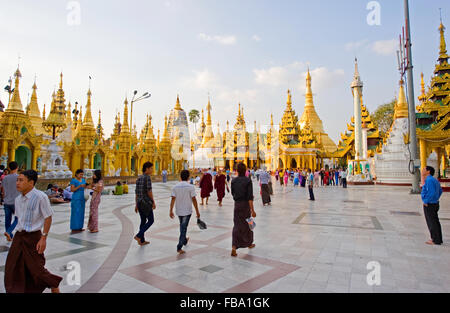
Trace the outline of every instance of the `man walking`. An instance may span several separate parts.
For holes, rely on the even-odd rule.
[[[45,261],[44,252],[46,248],[46,240],[51,226],[53,211],[50,206],[50,202],[46,194],[34,188],[38,178],[37,172],[33,170],[27,170],[18,175],[17,180],[17,188],[20,194],[15,200],[15,213],[18,218],[17,231],[14,238],[6,260],[4,281],[6,293],[41,293],[47,288],[51,288],[52,293],[59,293],[59,287],[62,277],[51,274],[45,267]]]
[[[190,175],[188,170],[182,170],[180,175],[182,180],[173,188],[171,196],[170,211],[170,218],[173,219],[174,217],[173,208],[175,204],[176,208],[176,214],[179,218],[180,226],[180,233],[179,242],[177,246],[177,251],[179,254],[183,254],[186,252],[181,248],[188,243],[190,237],[186,237],[187,229],[192,213],[192,203],[196,211],[197,218],[200,218],[200,215],[196,198],[196,194],[195,187],[188,183],[189,175]]]
[[[342,184],[343,188],[347,188],[347,170],[345,167],[342,171],[341,176],[342,174],[341,178],[342,176]]]
[[[152,172],[153,166],[152,162],[145,162],[143,165],[143,175],[139,176],[136,182],[136,203],[135,212],[140,214],[141,221],[139,231],[137,235],[134,238],[138,243],[141,246],[149,244],[149,242],[145,240],[144,233],[150,228],[154,221],[154,215],[152,211],[156,209],[156,205],[153,197],[151,177],[150,176]]]
[[[442,189],[438,180],[434,176],[435,170],[432,166],[428,166],[422,170],[422,174],[425,178],[425,182],[422,188],[421,197],[422,197],[425,219],[426,217],[426,222],[431,235],[431,240],[427,241],[426,244],[433,245],[441,245],[443,241],[442,240],[442,232],[441,227],[438,216],[439,206],[439,199],[442,193]]]
[[[15,200],[19,195],[19,193],[16,186],[18,174],[17,175],[18,166],[17,162],[14,161],[9,163],[10,174],[4,177],[2,184],[3,184],[3,193],[5,216],[5,234],[7,241],[12,241],[13,237],[12,233],[16,226],[18,221],[17,216],[14,217],[14,222],[11,223],[13,214],[15,214]]]
[[[307,183],[310,197],[309,200],[314,201],[315,201],[315,199],[313,191],[314,179],[314,175],[312,173],[311,169],[308,169],[307,178]]]
[[[261,185],[261,194],[263,205],[264,207],[267,203],[267,205],[271,205],[270,189],[269,186],[270,176],[265,169],[260,173],[260,177],[259,177]]]

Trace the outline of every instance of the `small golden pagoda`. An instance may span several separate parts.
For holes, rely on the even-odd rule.
[[[60,81],[59,88],[55,97],[52,97],[52,101],[51,110],[49,115],[42,124],[43,128],[50,134],[52,135],[52,139],[55,139],[58,133],[62,132],[66,128],[65,115],[66,115],[65,108],[65,103],[63,87],[63,75],[61,72],[60,77]]]
[[[37,134],[30,119],[25,113],[22,106],[19,89],[19,81],[22,76],[18,67],[15,73],[15,87],[7,108],[0,118],[0,163],[5,166],[12,161],[17,161],[20,169],[36,168],[42,142],[42,136]]]

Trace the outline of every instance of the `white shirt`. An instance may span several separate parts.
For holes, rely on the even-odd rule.
[[[34,188],[29,192],[25,196],[21,194],[15,199],[15,214],[18,218],[18,223],[16,229],[18,231],[34,232],[41,230],[44,224],[44,220],[49,217],[53,215],[53,210],[52,210],[48,196],[43,192]],[[29,209],[29,203],[31,198],[33,198],[31,203]]]
[[[185,181],[183,181],[176,184],[172,190],[171,196],[176,198],[175,204],[176,212],[176,216],[186,216],[192,214],[192,198],[196,196],[196,192],[194,186]]]

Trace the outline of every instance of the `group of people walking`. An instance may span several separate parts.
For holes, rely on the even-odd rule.
[[[9,174],[2,179],[2,195],[5,213],[5,237],[12,243],[6,260],[4,282],[7,293],[40,293],[49,287],[53,293],[59,293],[59,287],[62,277],[50,273],[45,267],[44,253],[47,246],[47,239],[52,222],[53,211],[48,196],[35,188],[39,176],[35,170],[27,170],[17,173],[17,163],[12,161],[9,165]],[[237,176],[231,179],[231,172],[218,170],[214,176],[210,170],[203,172],[200,184],[202,203],[206,197],[206,205],[211,192],[216,188],[219,205],[221,205],[226,190],[231,192],[234,202],[233,229],[232,233],[231,256],[236,257],[238,249],[246,248],[251,249],[255,248],[253,228],[249,225],[255,216],[253,183],[245,164],[239,163],[237,167]],[[94,171],[92,186],[85,181],[83,170],[78,169],[70,183],[72,193],[70,227],[75,234],[83,231],[86,198],[84,190],[91,190],[92,194],[88,225],[88,229],[93,233],[98,232],[98,210],[104,186],[100,170]],[[180,182],[172,188],[169,210],[169,217],[173,219],[178,216],[180,231],[179,239],[176,247],[178,254],[185,254],[183,247],[189,243],[187,231],[194,207],[198,223],[200,223],[200,214],[194,185],[189,182],[190,172],[184,169],[180,174]],[[145,238],[145,233],[154,224],[155,199],[153,195],[151,176],[153,165],[150,161],[143,164],[142,175],[137,178],[135,192],[135,211],[141,218],[138,232],[134,238],[141,247],[150,243]],[[427,166],[422,172],[422,199],[425,218],[432,238],[425,243],[432,245],[442,245],[442,231],[438,216],[439,200],[443,190],[434,175],[434,168]],[[257,173],[257,178],[260,183],[263,205],[270,204],[272,191],[270,172],[262,170]],[[298,177],[294,174],[294,180],[304,176],[305,184],[309,188],[310,200],[314,200],[313,188],[316,175],[309,168],[305,174],[298,172]],[[291,174],[279,172],[275,173],[277,179]],[[227,185],[230,181],[231,188]]]
[[[277,181],[279,181],[281,186],[287,186],[290,180],[294,186],[298,186],[305,187],[308,179],[309,171],[313,174],[313,187],[326,186],[342,186],[343,188],[347,188],[347,173],[346,169],[341,168],[335,169],[324,169],[313,171],[310,169],[292,169],[285,169],[287,170],[277,169],[275,172],[275,177]]]

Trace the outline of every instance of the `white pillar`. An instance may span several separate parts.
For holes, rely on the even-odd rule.
[[[361,106],[362,90],[363,84],[359,76],[357,60],[355,58],[355,68],[354,79],[351,85],[354,101],[354,124],[355,146],[355,150],[356,160],[363,159],[362,138],[362,129]]]
[[[363,128],[362,131],[362,144],[363,150],[362,159],[367,160],[368,158],[368,152],[367,135],[368,130],[367,128]]]

